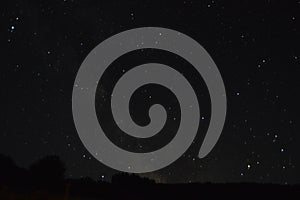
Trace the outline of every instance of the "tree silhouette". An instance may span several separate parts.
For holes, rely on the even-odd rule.
[[[147,178],[138,176],[138,175],[126,173],[118,173],[114,175],[113,174],[111,182],[112,181],[113,185],[114,184],[138,185],[153,184],[155,183],[155,181]]]
[[[32,181],[34,185],[43,187],[45,186],[49,188],[57,188],[62,186],[64,181],[65,173],[66,169],[64,164],[60,159],[58,156],[47,156],[38,161],[31,165],[30,169],[30,174]]]
[[[21,185],[28,179],[28,175],[27,170],[18,167],[15,163],[10,157],[0,154],[0,186],[3,185]]]
[[[299,195],[300,185],[259,184],[255,183],[238,183],[216,184],[212,183],[176,184],[155,184],[155,181],[147,178],[144,178],[139,175],[124,173],[119,173],[112,176],[112,183],[96,181],[88,177],[79,179],[64,179],[65,171],[65,166],[58,156],[48,156],[34,163],[28,170],[18,167],[11,158],[0,154],[0,200],[5,199],[74,199],[150,199],[167,196],[171,199],[192,199],[201,193],[201,197],[218,198],[232,198],[232,193],[239,198],[245,194],[249,195],[253,194],[253,198],[257,198],[257,192],[261,197],[268,198],[279,197],[283,196],[283,199],[288,199],[288,195],[292,197]],[[250,190],[255,192],[249,193]]]

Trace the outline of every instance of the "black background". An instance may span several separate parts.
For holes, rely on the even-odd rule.
[[[73,123],[71,103],[72,90],[76,74],[83,60],[94,47],[107,38],[115,34],[128,29],[147,26],[165,27],[185,33],[197,41],[208,51],[220,70],[226,87],[228,102],[228,112],[224,129],[219,141],[212,152],[202,160],[197,159],[197,148],[192,148],[173,164],[159,171],[142,175],[155,179],[158,182],[237,182],[241,181],[283,183],[300,183],[299,130],[299,106],[300,38],[300,1],[173,1],[169,2],[157,1],[29,1],[25,1],[1,1],[0,5],[1,95],[1,112],[0,153],[11,156],[19,166],[28,167],[32,162],[50,154],[59,155],[67,167],[67,177],[83,177],[87,176],[97,179],[108,179],[117,172],[103,165],[92,157],[83,146],[77,134]],[[209,120],[206,115],[202,120]]]

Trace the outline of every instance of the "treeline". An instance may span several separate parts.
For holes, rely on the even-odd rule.
[[[287,199],[291,198],[296,199],[300,198],[300,185],[294,185],[263,184],[247,183],[239,183],[217,184],[208,183],[202,184],[198,183],[186,184],[157,184],[152,180],[132,174],[122,173],[117,174],[112,177],[111,183],[100,181],[96,181],[90,178],[72,179],[65,179],[66,168],[64,164],[58,156],[47,156],[34,163],[27,169],[18,167],[12,159],[8,156],[0,155],[0,200],[13,199],[61,199],[65,200],[74,199],[151,199],[181,199],[185,200],[206,198],[211,199],[221,199],[228,198],[232,199],[251,198],[259,199],[264,198],[277,198]]]

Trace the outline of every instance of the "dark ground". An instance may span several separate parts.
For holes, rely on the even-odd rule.
[[[176,184],[157,184],[155,181],[132,174],[121,173],[113,176],[111,182],[105,182],[100,180],[96,181],[90,178],[72,179],[64,179],[65,171],[64,163],[56,156],[48,156],[32,164],[29,169],[19,168],[12,159],[4,155],[0,155],[0,199],[50,199],[109,199],[160,199],[164,198],[173,199],[195,199],[207,197],[211,199],[218,198],[232,198],[236,199],[247,198],[251,198],[260,199],[265,198],[269,199],[274,198],[282,198],[286,199],[299,197],[300,193],[300,185],[259,184],[255,183],[228,183],[224,184],[204,183]]]

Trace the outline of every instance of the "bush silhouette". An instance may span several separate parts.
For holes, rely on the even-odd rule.
[[[65,166],[58,156],[48,156],[34,163],[28,170],[18,167],[11,158],[0,154],[0,200],[5,199],[97,199],[155,199],[159,197],[169,196],[170,199],[193,199],[200,194],[204,197],[208,197],[214,199],[227,198],[232,198],[234,193],[238,198],[246,194],[249,195],[253,194],[253,198],[257,198],[257,192],[262,197],[268,199],[270,198],[284,196],[282,199],[289,199],[288,196],[293,197],[299,195],[300,185],[261,184],[253,183],[232,183],[220,184],[208,183],[178,184],[155,184],[155,181],[147,178],[144,178],[139,175],[124,173],[119,173],[112,176],[112,183],[96,181],[89,177],[78,179],[64,179],[65,171]],[[249,191],[257,191],[250,194]]]
[[[114,184],[138,185],[153,184],[155,183],[155,181],[147,178],[138,176],[138,175],[126,173],[119,173],[114,175],[113,174],[111,182]]]
[[[0,186],[3,185],[22,185],[28,178],[27,174],[28,176],[27,170],[17,167],[15,163],[10,157],[3,155],[0,154]]]
[[[65,174],[66,169],[64,164],[60,159],[58,156],[47,156],[31,165],[30,170],[29,168],[30,172],[31,179],[34,185],[43,187],[44,186],[50,187],[51,188],[55,188],[60,187],[63,185]]]

